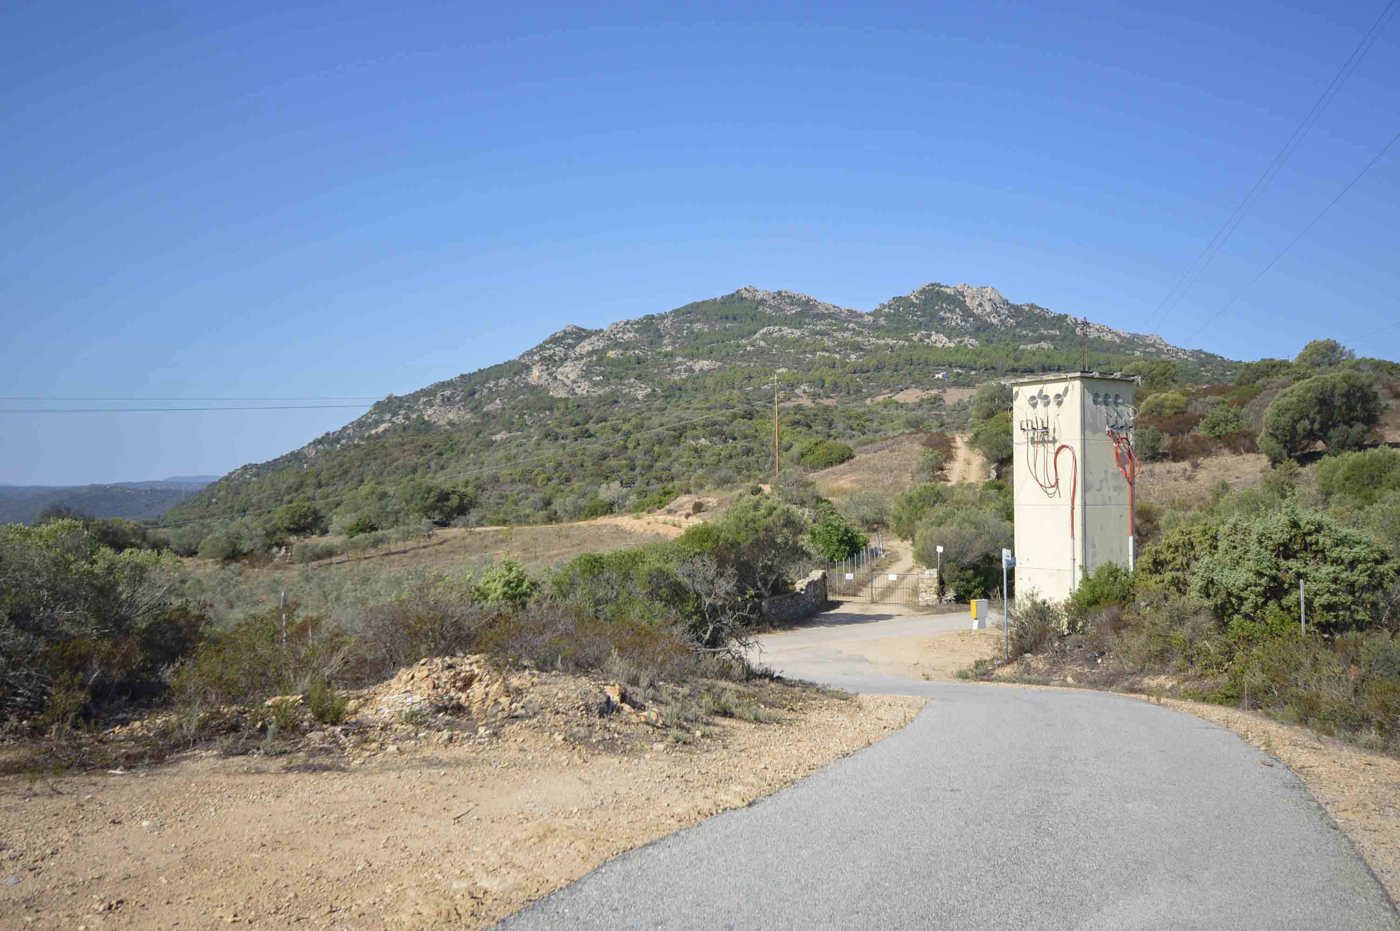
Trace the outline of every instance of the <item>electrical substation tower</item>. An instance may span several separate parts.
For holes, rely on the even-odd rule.
[[[1014,526],[1017,596],[1035,593],[1054,602],[1065,599],[1084,576],[1105,563],[1114,562],[1131,568],[1135,561],[1134,514],[1137,461],[1133,448],[1136,378],[1083,372],[1018,379],[1012,382]]]

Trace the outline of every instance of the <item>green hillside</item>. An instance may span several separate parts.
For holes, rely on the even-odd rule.
[[[1186,381],[1220,377],[1235,366],[1219,356],[1174,348],[1156,337],[1120,332],[1029,304],[1012,304],[991,288],[931,284],[865,312],[834,306],[804,295],[751,288],[595,330],[569,326],[516,359],[378,402],[363,417],[275,460],[240,468],[171,512],[175,525],[260,515],[292,500],[310,501],[345,527],[360,515],[378,527],[404,506],[402,485],[422,479],[455,490],[454,516],[473,523],[534,523],[570,519],[654,504],[684,490],[759,478],[772,466],[772,395],[775,376],[783,403],[784,455],[796,459],[818,438],[860,442],[905,431],[960,427],[966,412],[927,390],[893,399],[900,391],[972,384],[1000,374],[1081,368],[1124,372],[1147,360],[1172,360]]]

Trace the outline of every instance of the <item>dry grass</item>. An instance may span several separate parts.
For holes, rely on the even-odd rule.
[[[1251,487],[1257,484],[1268,470],[1267,458],[1261,454],[1221,454],[1198,460],[1182,462],[1155,462],[1142,464],[1137,483],[1137,497],[1140,502],[1149,504],[1194,507],[1206,502],[1217,485],[1224,481],[1233,490]]]
[[[839,504],[857,493],[869,492],[892,498],[898,493],[918,483],[920,459],[923,448],[918,434],[908,434],[874,443],[857,449],[855,457],[842,464],[812,473],[810,477],[821,494]]]
[[[567,561],[582,553],[626,548],[672,538],[680,534],[687,524],[681,518],[658,515],[616,515],[583,522],[546,525],[438,529],[427,539],[390,544],[361,553],[343,555],[307,564],[311,568],[350,563],[366,563],[395,568],[426,568],[437,569],[494,562],[510,557],[531,569],[547,568]]]

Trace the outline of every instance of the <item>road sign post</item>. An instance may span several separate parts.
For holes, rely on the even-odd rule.
[[[1002,589],[1004,640],[1004,659],[1009,662],[1009,628],[1010,624],[1008,594],[1008,570],[1015,566],[1015,558],[1010,549],[1003,548],[1002,553],[1003,582]]]

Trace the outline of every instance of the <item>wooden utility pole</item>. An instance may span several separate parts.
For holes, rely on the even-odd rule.
[[[781,468],[780,426],[779,411],[779,400],[778,377],[776,370],[774,376],[773,426],[774,434],[774,478],[775,486],[780,476]]]

